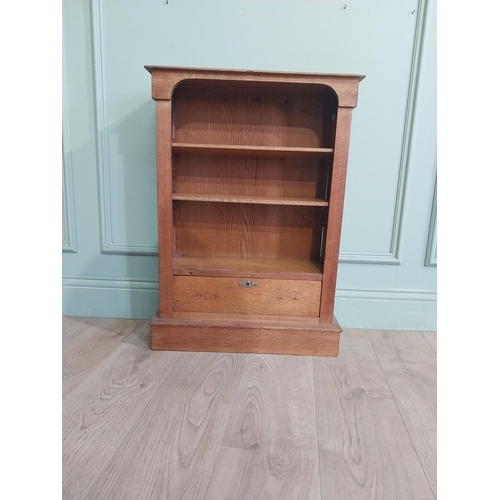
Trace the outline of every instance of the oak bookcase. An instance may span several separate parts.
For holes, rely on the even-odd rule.
[[[146,66],[152,77],[152,97],[156,102],[159,274],[159,311],[151,321],[151,349],[166,350],[265,353],[337,356],[341,329],[334,315],[334,305],[352,109],[356,107],[358,87],[363,75],[320,74]]]

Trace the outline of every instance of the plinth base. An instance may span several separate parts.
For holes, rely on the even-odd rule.
[[[150,321],[151,329],[151,350],[206,352],[228,352],[320,356],[326,356],[333,357],[338,355],[340,334],[342,330],[335,318],[332,325],[308,324],[301,324],[289,322],[281,322],[230,320],[169,319],[155,317]]]

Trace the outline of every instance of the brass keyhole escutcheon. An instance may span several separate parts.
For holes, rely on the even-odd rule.
[[[256,287],[257,285],[257,283],[253,281],[242,281],[238,283],[239,286],[246,287]]]

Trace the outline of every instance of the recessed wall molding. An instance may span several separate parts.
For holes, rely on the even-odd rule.
[[[436,302],[437,298],[437,294],[435,291],[423,290],[401,289],[360,289],[340,288],[337,292],[337,298],[352,299],[389,300],[402,300],[424,302]]]
[[[90,277],[66,276],[62,278],[63,287],[72,287],[95,288],[101,289],[148,290],[158,291],[158,281],[153,280],[126,279],[107,277]]]
[[[418,5],[416,11],[416,22],[411,64],[406,111],[400,160],[393,224],[390,249],[390,253],[398,261],[403,213],[405,201],[407,172],[410,159],[410,150],[415,118],[415,108],[417,92],[418,90],[422,48],[424,35],[424,29],[428,3],[428,0],[418,0]]]
[[[391,236],[390,249],[388,253],[378,253],[340,252],[339,262],[346,264],[381,264],[400,265],[399,252],[401,233],[401,228],[406,191],[406,181],[410,156],[410,148],[415,118],[415,106],[418,89],[420,65],[425,22],[428,0],[418,0],[418,5],[415,13],[416,17],[415,32],[411,62],[410,76],[408,88],[408,97],[406,103],[406,111],[403,132],[403,140],[401,144],[401,150],[398,173],[398,178]]]
[[[91,0],[91,28],[93,52],[96,133],[100,228],[101,252],[113,254],[158,256],[158,249],[156,245],[139,245],[113,241],[113,218],[109,140],[106,113],[106,102],[102,32],[102,23],[101,0]],[[417,92],[421,49],[428,0],[418,0],[416,11],[416,21],[406,108],[403,136],[398,173],[397,189],[395,202],[390,245],[388,253],[372,252],[340,252],[339,263],[391,265],[399,265],[398,251],[400,246],[401,224],[405,199],[405,189],[410,152],[411,137],[413,129],[415,102]]]
[[[67,89],[67,82],[64,43],[63,38],[62,51],[62,154],[62,252],[77,253],[77,247],[76,216],[74,198],[73,163],[70,128],[69,123],[69,113]]]
[[[101,0],[91,0],[91,30],[93,50],[92,54],[93,60],[94,76],[96,139],[99,206],[101,253],[112,254],[139,255],[158,255],[158,245],[135,245],[124,242],[117,242],[113,240],[113,222],[111,176],[109,148],[109,137],[107,124],[103,52]]]
[[[428,267],[437,267],[437,178],[434,184],[434,190],[432,206],[427,240],[425,260],[424,265]]]
[[[339,263],[362,264],[371,264],[394,265],[400,265],[400,262],[393,254],[389,253],[385,254],[381,253],[367,253],[345,252],[340,252]]]
[[[425,20],[428,0],[419,0],[416,12],[416,20],[414,40],[412,53],[410,74],[402,143],[398,173],[398,179],[390,246],[390,251],[386,253],[374,253],[340,252],[339,263],[400,265],[399,252],[402,221],[406,190],[406,182],[408,167],[410,159],[410,151],[411,137],[413,132],[416,96],[418,91],[419,75]]]

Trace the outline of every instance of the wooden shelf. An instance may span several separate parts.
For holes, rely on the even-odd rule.
[[[325,200],[313,198],[301,198],[279,197],[266,197],[244,196],[225,195],[193,194],[185,194],[173,193],[172,199],[178,201],[216,202],[221,203],[259,204],[267,205],[302,206],[328,206],[329,202]]]
[[[310,261],[275,259],[258,259],[224,258],[180,257],[173,257],[173,267],[174,275],[197,276],[253,277],[290,279],[299,280],[320,281],[322,278],[322,265],[318,262]]]
[[[313,148],[291,147],[277,147],[255,146],[232,145],[197,144],[185,143],[172,143],[172,153],[208,154],[215,155],[251,156],[284,157],[328,157],[333,155],[333,148]]]

